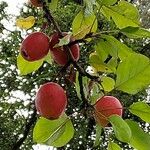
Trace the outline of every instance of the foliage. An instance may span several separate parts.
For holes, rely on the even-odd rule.
[[[75,3],[75,1],[68,1],[43,1],[44,8],[37,8],[27,4],[27,12],[22,11],[15,24],[22,29],[26,29],[25,34],[27,34],[40,29],[48,35],[52,34],[54,30],[59,30],[51,19],[51,24],[47,18],[50,17],[58,23],[59,28],[63,31],[72,32],[76,43],[80,42],[80,60],[76,62],[71,61],[72,64],[66,68],[58,66],[51,58],[50,53],[44,58],[39,61],[33,62],[29,62],[23,59],[19,53],[19,49],[22,39],[22,30],[18,29],[11,32],[1,23],[2,37],[0,42],[1,46],[0,67],[0,128],[1,133],[0,144],[0,148],[7,149],[30,149],[33,144],[32,137],[33,130],[33,138],[35,143],[42,143],[63,149],[107,149],[120,149],[127,146],[125,143],[132,147],[140,150],[143,147],[148,150],[150,146],[150,135],[143,130],[146,126],[146,122],[149,123],[149,117],[150,109],[149,104],[145,101],[147,94],[145,91],[150,84],[150,66],[149,53],[142,53],[143,45],[147,44],[147,40],[150,36],[150,32],[140,26],[140,18],[138,10],[134,5],[126,1],[109,0],[85,0],[80,4]],[[58,82],[66,91],[68,99],[68,104],[66,112],[63,116],[55,120],[48,120],[44,118],[38,118],[34,104],[34,98],[38,87],[42,84],[49,81]],[[124,114],[122,118],[115,115],[108,118],[113,128],[103,128],[96,123],[92,115],[93,111],[92,107],[96,100],[103,95],[113,95],[119,98],[124,106]],[[5,11],[7,4],[3,2],[0,6],[2,13],[0,20],[4,19],[8,20],[12,18]],[[72,68],[76,68],[76,84],[72,83],[67,77],[72,74]],[[59,46],[71,44],[67,37],[60,40]],[[88,65],[94,68],[92,74],[85,71]],[[22,97],[17,95],[17,91],[23,92]],[[23,114],[27,111],[27,116]],[[47,7],[50,11],[46,11]],[[7,38],[4,37],[7,33]]]

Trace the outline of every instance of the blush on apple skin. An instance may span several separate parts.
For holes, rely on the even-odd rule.
[[[116,98],[112,96],[103,96],[102,98],[98,99],[98,100],[94,106],[95,110],[95,118],[98,123],[103,127],[106,127],[108,125],[109,121],[107,120],[109,116],[116,114],[117,115],[122,116],[123,111],[123,107],[119,100]]]
[[[59,85],[56,83],[52,82],[48,82],[48,83],[42,85],[39,89],[36,96],[35,100],[35,104],[36,108],[40,115],[48,119],[56,119],[60,117],[64,112],[67,104],[67,97],[65,93],[63,88]]]
[[[42,2],[39,2],[43,0],[30,0],[31,4],[36,7],[42,7],[42,5],[43,7]]]
[[[55,34],[51,35],[50,40],[50,51],[55,62],[60,65],[63,66],[68,63],[69,58],[67,54],[67,52],[64,48],[63,50],[63,47],[55,47],[54,49],[54,47],[58,42],[59,44],[59,38],[60,38],[58,34],[59,33],[53,33]],[[73,44],[75,45],[70,46],[70,49],[72,54],[74,58],[74,61],[78,61],[80,53],[79,50],[79,45],[77,44]],[[64,36],[68,34],[64,32],[63,34]],[[70,41],[74,41],[74,40],[72,37]]]
[[[21,45],[20,51],[23,58],[28,61],[34,61],[39,60],[43,58],[48,54],[49,50],[49,40],[48,36],[41,32],[33,32],[24,39]]]

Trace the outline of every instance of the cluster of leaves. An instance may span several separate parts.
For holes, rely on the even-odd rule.
[[[136,53],[130,48],[121,42],[126,38],[143,38],[150,37],[150,33],[146,30],[140,27],[139,17],[137,9],[129,3],[124,1],[117,2],[116,0],[85,0],[83,6],[77,9],[81,9],[75,17],[74,15],[74,20],[68,21],[63,21],[60,17],[64,31],[69,28],[72,22],[72,32],[76,40],[83,41],[86,43],[82,45],[83,49],[83,53],[87,53],[88,45],[92,50],[88,61],[87,63],[88,57],[85,63],[90,65],[95,68],[93,73],[101,78],[101,84],[97,84],[95,80],[90,95],[87,88],[90,81],[86,76],[83,80],[85,97],[94,104],[98,97],[103,94],[100,92],[103,91],[107,94],[115,92],[117,90],[125,92],[129,94],[135,94],[137,93],[149,85],[150,81],[149,77],[150,73],[150,69],[149,58],[141,54]],[[90,119],[86,117],[78,111],[82,102],[80,92],[80,86],[77,74],[76,85],[70,85],[70,83],[66,83],[64,79],[58,82],[67,84],[67,88],[69,97],[69,105],[66,113],[69,114],[79,113],[76,115],[71,115],[74,126],[72,124],[70,118],[65,115],[57,120],[51,121],[41,117],[37,122],[34,129],[33,135],[36,142],[51,145],[57,147],[64,146],[73,136],[75,134],[74,139],[71,140],[69,144],[72,148],[74,143],[76,147],[86,149],[88,146],[93,147],[93,143],[92,137],[88,138],[87,134],[87,130],[81,128],[83,124],[86,128],[90,128]],[[31,62],[25,61],[20,54],[17,58],[17,65],[21,75],[27,75],[18,80],[14,80],[15,76],[17,76],[17,72],[11,71],[15,74],[13,78],[12,85],[15,81],[16,88],[32,95],[31,98],[36,93],[32,91],[34,82],[36,82],[35,86],[43,83],[47,80],[51,80],[55,75],[59,67],[52,62],[49,56],[40,61],[29,63]],[[110,134],[108,148],[110,149],[121,149],[117,144],[113,142],[115,140],[127,143],[137,149],[143,149],[148,150],[150,138],[149,134],[143,132],[143,131],[136,122],[128,119],[124,121],[124,120],[117,116],[113,116],[108,119],[112,125],[115,134]],[[146,122],[150,122],[149,118],[150,108],[145,102],[138,102],[131,105],[127,105],[128,109],[132,114],[136,115]],[[42,21],[36,22],[35,18],[28,15],[26,19],[19,19],[19,26],[23,26],[23,28],[29,28],[36,24],[40,25]],[[98,149],[101,139],[100,137],[101,133],[101,128],[98,126],[94,127],[96,130],[96,138],[95,145]],[[98,20],[101,15],[107,20],[108,18],[107,24],[100,30],[98,27]],[[7,52],[5,53],[1,53],[8,56],[2,58],[7,62],[12,62],[15,66],[15,57],[9,56]],[[15,47],[19,45],[20,41],[19,32],[14,33],[16,34],[10,34],[11,38],[14,35],[19,40],[14,43]],[[14,85],[10,86],[10,83],[3,83],[8,86],[3,88],[3,93],[7,87],[9,93],[12,87],[15,91]],[[12,49],[11,55],[16,56],[17,53],[11,45]],[[77,6],[70,2],[69,10]],[[54,6],[54,1],[50,2],[50,10],[57,7],[51,7],[51,5]],[[22,78],[28,79],[20,85]],[[50,29],[46,29],[46,32],[52,32],[51,26]],[[74,96],[79,100],[72,102]],[[56,8],[54,13],[57,17],[58,12]],[[74,93],[74,86],[75,86],[78,94]],[[90,144],[86,144],[88,139],[92,141]],[[82,138],[79,138],[80,134],[76,134],[80,131]],[[60,44],[62,44],[62,45],[66,44],[66,40]],[[3,45],[3,51],[7,49]],[[1,41],[4,45],[7,42]],[[30,104],[29,110],[33,107]],[[65,12],[61,13],[65,16]],[[69,90],[69,86],[71,86],[71,90]],[[6,110],[8,110],[8,106],[6,106]],[[142,142],[144,138],[146,142]],[[76,131],[73,131],[75,126]],[[77,145],[82,140],[81,144]],[[8,48],[10,45],[6,44]],[[3,95],[2,98],[7,97]],[[73,15],[72,13],[69,18]],[[67,23],[68,26],[64,24]],[[59,16],[58,21],[59,23]]]

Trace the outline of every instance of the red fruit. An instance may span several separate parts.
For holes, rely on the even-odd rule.
[[[62,87],[56,83],[50,82],[41,86],[37,93],[35,101],[36,108],[40,115],[48,119],[55,119],[59,118],[59,117],[65,110],[67,103],[67,98],[65,93]]]
[[[31,4],[35,6],[36,7],[42,7],[42,2],[41,1],[43,0],[30,0]]]
[[[98,100],[94,106],[95,110],[95,116],[96,120],[100,125],[104,127],[108,125],[107,124],[110,122],[107,120],[109,116],[116,114],[117,115],[122,116],[123,107],[122,106],[119,100],[116,98],[112,96],[103,96],[102,98],[98,99]]]
[[[21,45],[21,50],[20,48],[21,54],[25,60],[26,59],[28,61],[35,61],[41,59],[46,56],[49,50],[49,39],[44,33],[40,32],[36,32],[32,33],[26,37],[23,41]]]
[[[67,53],[68,52],[64,49],[62,48],[64,47],[58,47],[54,48],[54,47],[58,42],[59,44],[59,37],[58,33],[54,33],[50,38],[50,51],[55,62],[62,66],[63,66],[67,63],[69,59]],[[70,49],[74,58],[74,61],[78,61],[79,57],[79,45],[77,44],[73,44],[75,45],[70,46]],[[70,41],[73,41],[74,40],[72,37]],[[63,33],[64,36],[68,34],[64,33]]]

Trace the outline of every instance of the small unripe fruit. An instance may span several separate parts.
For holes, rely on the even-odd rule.
[[[37,93],[35,101],[35,104],[36,108],[40,115],[48,119],[55,119],[59,118],[60,115],[64,113],[67,103],[67,98],[65,93],[62,87],[56,83],[52,82],[50,82],[41,86]]]
[[[67,54],[68,52],[64,49],[62,48],[64,47],[56,47],[54,48],[55,45],[59,43],[59,41],[60,37],[59,37],[58,33],[53,33],[55,34],[51,35],[50,40],[50,51],[55,62],[60,65],[63,66],[66,64],[67,64],[67,63],[69,59]],[[77,44],[72,45],[70,46],[70,50],[74,59],[74,61],[78,61],[80,53],[79,55],[79,45]],[[71,38],[70,41],[72,41],[75,39]],[[63,33],[64,36],[68,34],[64,33]]]
[[[107,126],[108,122],[109,124],[108,117],[110,117],[112,115],[116,115],[114,114],[121,116],[122,116],[123,108],[119,100],[116,98],[112,96],[103,96],[102,98],[98,99],[98,100],[94,106],[95,110],[95,118],[98,123],[103,127]]]
[[[43,0],[30,0],[31,4],[36,7],[42,7],[42,2],[41,1]]]
[[[33,33],[32,33],[25,38],[22,43],[21,46],[20,50],[21,54],[25,60],[26,59],[28,61],[35,61],[43,58],[48,54],[49,50],[49,39],[44,33],[40,32],[35,32]]]

